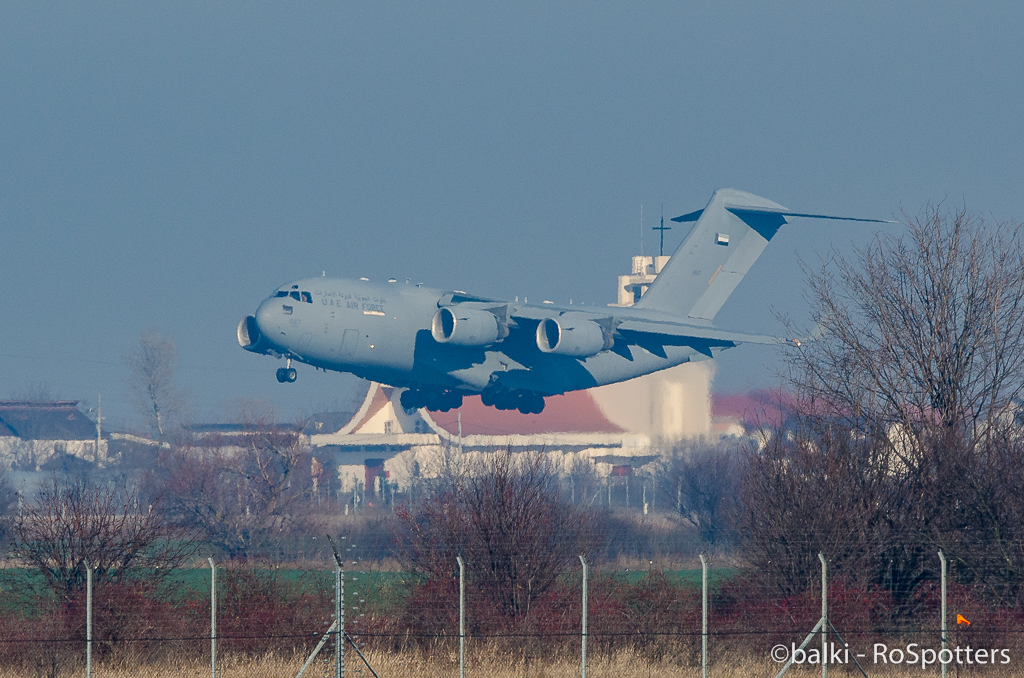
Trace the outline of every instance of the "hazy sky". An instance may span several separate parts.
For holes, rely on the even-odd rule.
[[[950,200],[997,219],[1024,220],[1024,49],[1024,6],[1019,3],[885,2],[446,3],[248,2],[0,3],[0,398],[44,383],[54,394],[94,402],[98,392],[113,423],[132,424],[122,357],[147,327],[174,338],[180,351],[179,383],[191,392],[197,420],[224,420],[240,396],[271,401],[284,418],[349,402],[355,378],[301,369],[296,385],[275,382],[276,360],[246,353],[235,343],[235,325],[280,283],[312,275],[395,277],[487,295],[607,303],[640,243],[639,211],[644,204],[645,247],[652,254],[660,204],[668,218],[704,206],[714,189],[729,186],[761,194],[793,209],[882,218],[935,201]],[[869,241],[872,226],[802,220],[783,229],[715,321],[720,327],[761,333],[781,331],[773,312],[805,317],[799,262]],[[722,354],[715,389],[733,391],[771,384],[779,362],[773,348],[745,346]],[[686,231],[677,227],[665,240],[673,250]]]

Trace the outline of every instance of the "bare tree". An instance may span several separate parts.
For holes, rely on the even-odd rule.
[[[810,275],[810,293],[814,319],[822,330],[821,338],[789,353],[796,387],[806,403],[822,415],[850,423],[854,428],[888,441],[893,463],[912,467],[934,446],[961,440],[972,445],[994,432],[1024,387],[1024,247],[1021,242],[1022,226],[988,225],[961,209],[950,214],[934,207],[909,220],[905,237],[881,236],[849,260],[836,255],[828,266]]]
[[[763,449],[749,451],[740,492],[741,502],[737,512],[739,545],[751,566],[778,592],[788,596],[806,589],[819,573],[818,553],[825,553],[833,564],[834,572],[864,574],[866,583],[884,584],[873,579],[876,563],[884,559],[886,545],[901,541],[898,531],[905,516],[899,514],[899,501],[893,499],[892,489],[900,489],[887,474],[872,463],[872,441],[851,435],[849,428],[837,425],[820,431],[804,426],[802,421],[791,421],[772,430]],[[915,577],[921,577],[924,547],[913,535],[905,535],[917,558],[911,562],[905,557],[880,570],[899,590],[910,594],[916,587]]]
[[[15,400],[42,402],[56,400],[60,398],[52,391],[47,384],[40,382],[30,382],[15,390],[11,394],[11,398]]]
[[[25,499],[11,524],[11,555],[31,570],[40,574],[46,587],[65,601],[84,586],[87,563],[94,568],[97,584],[129,578],[160,578],[188,558],[194,550],[194,544],[189,535],[166,520],[158,504],[140,505],[137,492],[122,485],[114,488],[92,485],[82,478],[54,476],[32,499]],[[30,576],[22,585],[31,586]]]
[[[949,213],[933,207],[909,221],[902,237],[880,236],[849,259],[837,255],[809,278],[813,318],[823,330],[820,339],[790,350],[791,382],[795,395],[787,425],[779,428],[766,450],[752,457],[744,488],[744,549],[785,587],[799,587],[815,567],[816,552],[859,565],[869,582],[887,589],[901,604],[910,604],[922,584],[934,577],[934,551],[940,546],[958,564],[962,579],[977,583],[1001,600],[1010,600],[1020,591],[1021,502],[1012,500],[1016,469],[1024,462],[1018,400],[1024,387],[1024,252],[1020,227],[986,224],[962,209]]]
[[[9,535],[10,524],[15,516],[18,505],[18,494],[14,487],[11,483],[6,469],[0,466],[0,552],[5,552]]]
[[[186,402],[185,393],[176,386],[174,377],[177,361],[177,350],[173,339],[164,337],[153,331],[144,331],[140,336],[138,345],[125,355],[124,360],[130,371],[129,384],[137,411],[146,419],[152,429],[160,438],[164,437],[170,424],[184,413]]]
[[[232,558],[245,559],[265,554],[293,530],[301,527],[311,508],[308,501],[311,494],[311,453],[299,434],[302,425],[282,426],[269,421],[261,420],[247,424],[243,435],[202,445],[180,444],[161,454],[158,472],[150,481],[151,491],[165,496],[169,513],[178,525],[194,530],[222,554]]]
[[[667,468],[663,480],[663,489],[675,498],[675,506],[678,513],[697,530],[703,545],[707,547],[720,548],[728,544],[732,536],[732,509],[739,492],[742,470],[743,455],[727,444],[711,445],[700,443],[694,445],[680,446],[673,449],[667,459]]]
[[[471,584],[499,610],[510,617],[527,615],[533,602],[551,586],[581,552],[591,551],[600,540],[594,513],[565,502],[557,486],[555,470],[540,454],[516,454],[506,450],[491,454],[465,473],[450,477],[430,495],[397,511],[398,547],[400,557],[408,567],[434,580],[450,581],[457,570],[456,556],[463,556]]]

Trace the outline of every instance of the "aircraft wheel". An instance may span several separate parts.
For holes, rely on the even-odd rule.
[[[423,407],[423,401],[421,393],[411,389],[403,392],[400,397],[400,401],[403,408],[407,410],[415,410]]]
[[[276,372],[276,377],[279,383],[286,383],[288,380],[288,369],[284,368],[279,368]]]
[[[544,398],[534,393],[525,393],[521,395],[518,407],[519,411],[524,414],[539,414],[543,411],[544,405]]]
[[[285,373],[286,371],[286,381],[289,383],[294,383],[297,379],[297,371],[293,368],[286,368]]]

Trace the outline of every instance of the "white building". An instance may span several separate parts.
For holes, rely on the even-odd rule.
[[[39,471],[51,459],[64,455],[70,455],[100,465],[105,464],[107,457],[107,441],[101,438],[96,424],[77,408],[78,401],[30,401],[2,400],[0,404],[0,463],[7,469],[26,471]]]

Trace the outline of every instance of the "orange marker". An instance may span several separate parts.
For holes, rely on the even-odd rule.
[[[957,624],[965,624],[969,626],[971,622],[958,613],[957,615]]]

